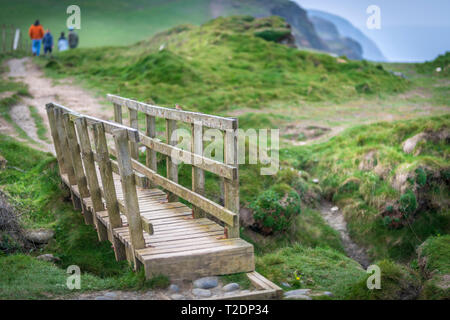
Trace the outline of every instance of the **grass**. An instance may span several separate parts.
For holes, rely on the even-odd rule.
[[[256,262],[257,270],[264,276],[274,281],[278,284],[285,282],[295,289],[300,288],[309,288],[315,291],[332,291],[336,299],[343,299],[347,296],[352,285],[358,283],[361,279],[365,278],[365,271],[355,262],[341,253],[329,248],[310,248],[299,245],[294,245],[291,247],[286,247],[257,258]]]
[[[283,155],[295,168],[307,171],[312,175],[318,177],[324,196],[343,208],[350,232],[353,238],[370,249],[371,256],[377,258],[408,259],[413,256],[417,247],[430,235],[448,233],[450,227],[448,210],[442,205],[449,194],[448,181],[445,177],[449,166],[450,150],[445,141],[424,143],[421,148],[421,153],[416,156],[408,155],[401,150],[403,141],[421,132],[437,132],[448,129],[450,119],[449,115],[405,121],[376,123],[372,125],[354,127],[327,142],[306,147],[296,147],[283,150]],[[412,195],[423,202],[429,201],[427,206],[422,204],[414,213],[414,219],[402,228],[390,228],[384,224],[382,212],[406,199],[407,190],[401,191],[394,187],[397,176],[402,174],[409,177],[401,187],[408,188],[408,182],[414,191]],[[425,184],[421,186],[415,180],[421,167],[428,172]],[[372,162],[371,167],[367,159],[368,153]],[[438,176],[443,178],[432,178]]]
[[[424,281],[424,285],[421,294],[421,299],[439,299],[446,300],[450,299],[449,277],[450,271],[450,235],[442,235],[428,238],[418,249],[418,257],[420,269]]]
[[[37,129],[37,134],[39,139],[43,141],[50,142],[47,136],[47,129],[42,118],[34,106],[29,106],[30,114],[33,119]]]
[[[147,38],[155,33],[182,23],[202,23],[209,19],[209,0],[193,0],[188,4],[182,1],[173,0],[169,1],[155,0],[150,1],[132,0],[125,2],[116,0],[108,1],[94,1],[82,0],[76,2],[81,12],[81,29],[76,32],[80,35],[80,47],[89,47],[111,45],[128,45]],[[67,32],[66,22],[69,16],[66,12],[67,7],[75,3],[67,0],[43,0],[38,7],[25,0],[19,0],[13,3],[5,1],[1,2],[0,20],[7,25],[12,24],[22,30],[22,36],[27,36],[28,28],[38,18],[45,29],[50,28],[55,39],[59,38],[60,31]]]
[[[0,254],[0,273],[6,275],[0,279],[0,298],[32,298],[36,299],[70,293],[65,286],[67,276],[64,270],[70,265],[78,265],[82,272],[82,291],[107,289],[138,290],[165,286],[168,281],[166,277],[157,277],[153,279],[146,280],[142,269],[140,273],[133,273],[125,261],[117,262],[110,244],[105,242],[98,242],[95,230],[90,226],[85,225],[81,213],[72,208],[67,191],[60,189],[60,180],[56,161],[52,155],[35,150],[8,137],[0,135],[0,149],[3,155],[8,161],[9,168],[0,172],[0,179],[3,191],[7,193],[12,204],[21,218],[23,228],[34,228],[43,227],[55,230],[55,238],[42,250],[32,252],[30,256],[20,254],[5,256]],[[50,253],[61,259],[57,266],[44,262],[36,260],[35,255]]]
[[[285,27],[285,22],[277,17],[258,19],[243,17],[220,18],[209,22],[200,27],[180,26],[158,34],[149,40],[142,41],[133,46],[121,47],[83,49],[62,53],[53,61],[46,64],[48,73],[55,75],[72,75],[87,82],[90,87],[95,87],[104,92],[108,92],[172,107],[177,103],[189,110],[218,114],[225,114],[238,109],[264,109],[277,110],[278,104],[299,106],[307,102],[342,102],[359,97],[370,97],[401,92],[408,87],[408,82],[366,62],[348,61],[342,64],[329,55],[310,53],[259,38],[255,34],[263,24],[265,29]],[[249,121],[248,126],[258,125],[260,115],[253,115],[254,121]],[[370,90],[358,91],[359,86],[368,86]],[[283,117],[283,112],[273,112],[278,117]]]

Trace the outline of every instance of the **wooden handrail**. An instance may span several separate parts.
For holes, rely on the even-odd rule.
[[[169,156],[182,162],[185,158],[191,160],[188,164],[210,172],[222,177],[232,180],[237,179],[237,173],[238,169],[236,167],[193,153],[162,142],[156,138],[151,138],[141,133],[139,135],[141,144],[149,148],[165,155]]]
[[[235,213],[203,196],[196,193],[187,188],[186,188],[171,180],[160,175],[134,159],[131,159],[131,164],[134,170],[143,174],[153,182],[165,189],[188,201],[192,204],[202,209],[231,227],[238,225],[238,215]]]
[[[221,130],[233,129],[237,129],[237,119],[205,114],[200,113],[167,108],[156,106],[110,94],[107,94],[108,100],[115,104],[139,111],[140,111],[148,115],[167,119],[181,121],[189,123],[195,123],[199,122],[204,126]]]

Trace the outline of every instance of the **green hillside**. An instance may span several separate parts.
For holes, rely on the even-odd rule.
[[[14,1],[0,0],[0,20],[2,24],[11,24],[22,29],[27,34],[29,26],[39,18],[44,28],[50,28],[54,36],[59,36],[61,31],[67,32],[66,21],[69,16],[66,12],[67,6],[77,4],[81,11],[81,30],[77,31],[80,35],[80,47],[95,47],[109,45],[126,45],[134,43],[158,32],[183,23],[201,24],[209,19],[209,0],[192,0],[188,1],[174,0],[132,0],[126,1],[112,0],[108,1],[102,0],[98,1],[82,0],[74,2],[67,0],[43,0],[39,1],[21,0]]]
[[[400,92],[408,87],[408,82],[385,71],[382,66],[335,58],[325,54],[310,53],[276,43],[287,35],[286,23],[279,17],[255,19],[248,15],[228,18],[218,18],[199,27],[183,25],[158,34],[148,40],[126,47],[82,49],[63,53],[47,64],[47,68],[63,75],[76,75],[88,81],[91,86],[106,92],[115,93],[166,106],[173,106],[176,102],[186,109],[225,115],[228,111],[247,108],[275,110],[278,105],[300,105],[304,102],[340,102],[361,97],[374,97],[384,94]]]

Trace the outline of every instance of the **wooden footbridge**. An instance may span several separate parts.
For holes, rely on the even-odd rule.
[[[239,237],[239,189],[237,155],[237,119],[216,116],[159,107],[112,95],[107,96],[114,106],[115,121],[106,121],[78,113],[55,103],[48,103],[46,108],[62,180],[70,189],[74,206],[82,211],[86,223],[94,225],[100,241],[110,241],[113,245],[117,261],[126,259],[137,269],[144,266],[146,277],[164,273],[174,279],[191,279],[198,276],[229,274],[254,271],[254,259],[253,246]],[[217,129],[224,133],[224,163],[203,156],[203,127]],[[217,175],[223,183],[223,206],[205,197],[205,171]],[[178,142],[175,131],[180,121],[191,127],[191,152],[175,147]],[[178,162],[187,159],[192,168],[192,189],[186,188],[178,183]],[[165,143],[156,138],[156,118],[165,119]],[[166,176],[157,173],[157,153],[166,157]],[[138,112],[144,113],[146,122],[145,134],[138,130]],[[138,160],[139,148],[145,146],[145,165]],[[122,111],[128,111],[129,126],[122,125]],[[192,208],[181,202],[179,198],[190,204]]]

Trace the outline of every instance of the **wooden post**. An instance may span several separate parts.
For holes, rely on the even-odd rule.
[[[55,120],[54,112],[54,108],[52,104],[47,104],[46,107],[47,115],[49,122],[50,130],[52,138],[58,163],[60,175],[62,176],[65,172],[65,167],[63,162],[63,158],[60,146],[61,146],[60,140],[58,134],[56,127]]]
[[[117,154],[117,160],[122,183],[122,187],[127,214],[130,236],[133,249],[140,249],[145,248],[145,242],[143,234],[143,229],[141,220],[134,173],[132,168],[128,145],[128,134],[126,129],[116,129],[113,133]],[[135,262],[135,268],[137,265]]]
[[[167,144],[172,145],[177,145],[177,137],[175,132],[177,125],[175,120],[166,119],[166,136]],[[167,174],[167,178],[177,183],[178,183],[178,166],[172,161],[170,156],[167,156],[166,159]],[[175,194],[168,192],[168,202],[174,202],[178,201],[178,197]]]
[[[114,103],[113,102],[114,110],[114,118],[115,122],[122,124],[122,109],[121,105]]]
[[[192,133],[191,144],[192,153],[197,154],[203,157],[203,128],[201,124],[192,124],[191,127],[192,128],[191,133]],[[204,195],[204,183],[205,185],[204,176],[204,171],[201,169],[195,166],[195,162],[192,166],[192,190],[199,194]],[[196,207],[193,207],[194,218],[201,218],[205,216],[205,213],[200,209]]]
[[[83,168],[81,161],[80,153],[80,149],[78,143],[74,123],[70,119],[69,114],[65,113],[63,116],[64,124],[67,137],[70,155],[71,160],[74,171],[81,200],[81,202],[83,198],[89,197],[89,191],[87,187],[87,180]]]
[[[239,211],[240,207],[239,200],[239,184],[238,173],[235,179],[231,180],[224,178],[224,197],[225,207],[237,214],[233,227],[229,227],[228,234],[228,238],[236,238],[240,237],[239,226]],[[228,129],[225,131],[224,148],[224,157],[225,163],[238,167],[238,152],[237,148],[238,144],[237,138],[237,118],[236,123],[235,129]]]
[[[70,157],[68,153],[68,148],[69,150],[68,143],[66,133],[64,127],[62,116],[62,110],[56,107],[54,110],[54,114],[55,124],[59,138],[62,161],[64,166],[64,172],[68,175],[69,184],[72,185],[76,184],[76,180]]]
[[[129,125],[130,127],[138,130],[138,115],[136,110],[129,108]],[[137,161],[139,154],[138,143],[130,141],[129,144],[130,148],[130,152],[131,158],[136,159]]]
[[[92,201],[94,217],[90,213],[87,209],[85,212],[85,217],[87,224],[94,224],[94,218],[97,212],[104,211],[104,207],[102,199],[101,192],[98,181],[93,154],[88,132],[86,118],[79,118],[74,121],[76,126],[80,143],[81,153],[84,166],[86,173],[87,183],[89,187],[90,195]]]
[[[147,147],[146,150],[146,166],[153,170],[153,171],[157,172],[157,156],[156,151],[152,150],[152,149]],[[146,135],[152,138],[155,138],[156,134],[156,124],[155,117],[153,116],[146,115]],[[150,186],[155,186],[152,182]]]
[[[103,123],[93,123],[94,140],[101,179],[102,181],[103,191],[111,229],[117,228],[122,226],[122,221],[120,217],[120,212],[113,178],[111,161],[109,155]],[[121,260],[125,259],[125,254],[123,246],[120,241],[113,236],[116,259]],[[105,237],[103,232],[99,234],[100,241],[107,240],[107,236]],[[102,226],[102,222],[98,223]]]

